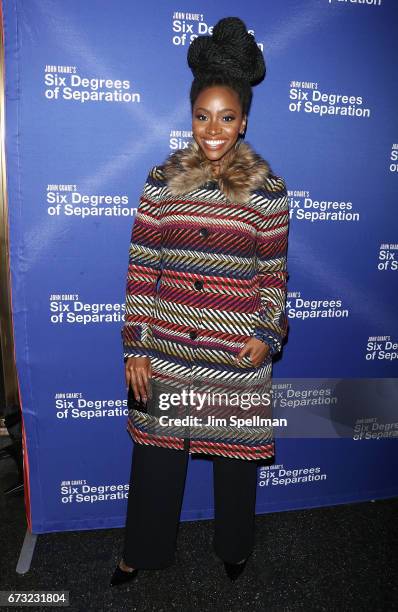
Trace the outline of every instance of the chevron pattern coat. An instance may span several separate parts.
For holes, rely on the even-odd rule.
[[[125,322],[122,331],[125,361],[130,356],[149,356],[152,364],[151,395],[146,404],[135,402],[130,389],[127,429],[135,442],[178,449],[188,448],[189,452],[248,459],[273,459],[275,450],[270,401],[273,356],[280,351],[288,329],[288,322],[285,309],[287,273],[286,263],[289,215],[288,197],[284,180],[273,174],[269,164],[245,141],[238,141],[219,177],[215,180],[209,162],[193,138],[188,147],[170,154],[163,165],[153,166],[147,177],[132,230],[127,279]],[[268,344],[271,352],[257,369],[246,357],[237,366],[234,359],[251,336]],[[250,411],[236,397],[249,397]],[[173,392],[180,398],[169,401]],[[251,399],[256,392],[256,402]]]

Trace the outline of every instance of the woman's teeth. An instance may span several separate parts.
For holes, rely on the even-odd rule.
[[[204,142],[209,146],[218,146],[222,144],[224,144],[225,141],[221,140],[205,140]]]

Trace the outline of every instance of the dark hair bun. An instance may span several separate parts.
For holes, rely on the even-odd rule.
[[[249,81],[252,85],[257,83],[264,77],[266,70],[263,54],[259,48],[253,36],[247,32],[247,28],[244,22],[238,17],[228,17],[219,20],[213,29],[213,35],[198,36],[191,42],[188,52],[188,64],[195,77],[211,72],[226,72],[235,78]]]

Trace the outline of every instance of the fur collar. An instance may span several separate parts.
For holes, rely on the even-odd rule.
[[[169,191],[175,196],[183,194],[200,187],[210,181],[218,181],[219,188],[229,200],[241,202],[247,201],[251,195],[251,191],[264,186],[265,179],[271,174],[270,164],[257,154],[248,143],[238,140],[234,148],[230,151],[219,176],[215,178],[212,172],[211,163],[206,157],[197,143],[193,138],[187,148],[178,150],[169,155],[162,167],[163,173],[167,183]]]

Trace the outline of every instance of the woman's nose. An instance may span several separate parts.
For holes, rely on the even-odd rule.
[[[211,121],[208,123],[207,130],[209,134],[214,134],[218,132],[219,130],[219,126],[213,121]]]

